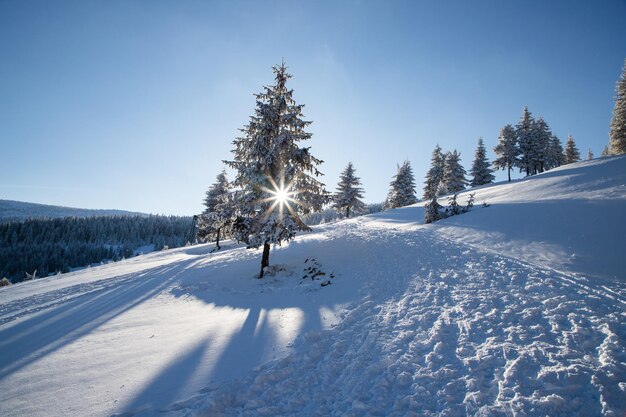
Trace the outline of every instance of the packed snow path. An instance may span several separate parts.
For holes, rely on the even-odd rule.
[[[217,387],[207,396],[176,405],[182,415],[282,415],[341,416],[377,415],[384,416],[441,415],[523,415],[603,415],[622,416],[626,410],[626,356],[623,345],[626,328],[624,297],[581,285],[570,277],[438,239],[423,229],[408,233],[386,228],[373,228],[366,222],[355,221],[338,229],[360,260],[363,275],[355,278],[366,280],[365,298],[351,308],[341,324],[331,331],[307,334],[299,343],[298,352],[264,367],[226,386]]]

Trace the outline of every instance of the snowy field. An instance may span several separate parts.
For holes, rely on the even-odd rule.
[[[626,412],[626,219],[626,157],[614,157],[565,166],[529,179],[476,189],[476,205],[472,212],[422,226],[423,211],[420,204],[323,226],[272,251],[270,276],[256,281],[261,254],[227,242],[223,250],[212,254],[210,244],[159,252],[51,278],[18,284],[0,290],[0,416],[196,415],[201,416],[465,416],[624,416]]]

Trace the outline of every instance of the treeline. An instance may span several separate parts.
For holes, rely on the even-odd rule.
[[[19,282],[31,276],[44,277],[51,274],[68,272],[72,269],[106,261],[114,261],[133,256],[138,248],[152,245],[155,251],[168,247],[179,247],[195,240],[194,222],[192,217],[156,216],[116,216],[80,218],[35,219],[18,222],[0,223],[0,277],[7,277],[13,282]]]

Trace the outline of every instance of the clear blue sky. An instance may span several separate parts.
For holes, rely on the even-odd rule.
[[[284,57],[293,76],[290,84],[312,127],[311,153],[326,161],[321,167],[327,187],[334,191],[340,170],[351,160],[363,182],[368,203],[383,201],[398,162],[411,160],[420,193],[434,144],[461,151],[463,164],[469,169],[478,138],[482,136],[491,153],[503,124],[517,123],[526,104],[535,116],[542,115],[562,141],[571,133],[585,156],[589,147],[598,156],[607,142],[615,85],[626,57],[626,1],[595,1],[249,1],[60,1],[0,0],[0,198],[90,208],[114,208],[166,214],[192,214],[201,212],[204,193],[222,168],[222,159],[230,159],[231,142],[254,110],[254,94],[273,81],[271,67]]]

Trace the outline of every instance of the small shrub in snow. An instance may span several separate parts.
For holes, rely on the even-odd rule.
[[[3,287],[11,285],[11,281],[7,280],[9,279],[5,277],[0,280],[0,287]]]
[[[431,223],[441,219],[460,214],[469,212],[474,205],[475,193],[470,193],[465,207],[461,207],[458,203],[457,198],[458,194],[456,193],[448,198],[449,203],[447,208],[442,211],[442,206],[437,201],[436,196],[428,203],[424,206],[425,212],[424,223]],[[486,207],[485,203],[482,204]]]
[[[333,282],[329,280],[335,278],[335,274],[330,272],[326,272],[322,270],[322,266],[316,258],[308,258],[304,261],[306,265],[303,271],[302,279],[305,280],[309,278],[313,281],[321,281],[321,287],[325,287]]]

